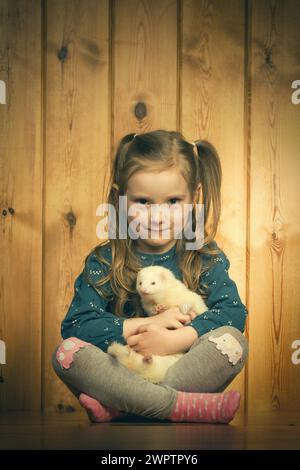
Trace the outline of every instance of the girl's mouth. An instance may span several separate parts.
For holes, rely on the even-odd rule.
[[[144,230],[148,230],[149,232],[153,231],[154,232],[160,233],[165,231],[170,230],[170,228],[166,228],[162,229],[163,228],[157,229],[152,228],[151,230],[151,227],[147,229],[146,227],[143,227]]]

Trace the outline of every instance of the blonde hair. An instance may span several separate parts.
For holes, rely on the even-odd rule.
[[[211,267],[212,261],[204,266],[200,254],[213,255],[221,253],[218,248],[213,248],[221,211],[221,197],[220,193],[222,174],[220,161],[217,151],[208,141],[195,141],[196,146],[186,140],[180,132],[161,130],[156,130],[139,135],[133,134],[127,135],[120,140],[114,161],[111,166],[110,178],[106,192],[106,202],[114,206],[116,213],[116,233],[119,234],[119,210],[118,197],[126,193],[129,179],[134,173],[141,170],[160,171],[177,167],[186,181],[192,195],[201,182],[204,208],[204,239],[202,248],[198,250],[185,250],[184,246],[187,241],[184,236],[176,241],[176,253],[184,284],[190,289],[207,298],[207,287],[204,283],[202,288],[199,282],[199,277]],[[94,254],[100,263],[109,266],[109,273],[94,284],[84,269],[84,276],[105,299],[112,302],[113,314],[124,317],[124,306],[126,302],[131,302],[132,316],[142,316],[142,307],[135,286],[138,271],[143,267],[133,250],[133,241],[129,236],[124,239],[117,239],[106,240],[97,245],[85,259],[85,266],[90,255]],[[101,253],[101,246],[111,244],[111,265]],[[194,207],[192,213],[192,229],[195,230],[196,222]],[[102,286],[110,281],[111,292],[107,291]]]

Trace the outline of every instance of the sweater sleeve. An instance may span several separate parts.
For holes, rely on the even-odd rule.
[[[248,313],[247,309],[240,299],[236,284],[230,277],[228,273],[230,262],[226,255],[222,252],[213,258],[214,265],[207,272],[203,274],[203,278],[209,289],[207,298],[205,302],[208,308],[204,313],[198,316],[187,325],[195,328],[199,336],[221,326],[230,325],[244,332],[246,319]],[[200,282],[203,280],[200,277]]]
[[[69,337],[74,336],[91,343],[98,347],[105,352],[110,344],[114,341],[124,344],[128,343],[123,336],[123,325],[125,318],[118,317],[109,311],[107,307],[108,303],[91,284],[86,281],[83,272],[76,278],[74,286],[74,296],[66,315],[61,325],[61,336],[65,339]],[[106,266],[102,266],[94,255],[90,255],[85,266],[90,279],[95,283],[104,271]]]

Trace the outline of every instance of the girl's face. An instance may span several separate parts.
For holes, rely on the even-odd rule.
[[[142,252],[149,253],[163,253],[169,250],[176,243],[175,234],[181,234],[186,223],[188,214],[192,208],[184,205],[193,203],[186,182],[178,169],[174,168],[159,172],[139,171],[133,174],[129,179],[126,193],[127,199],[128,224],[137,219],[132,226],[139,236],[135,241],[136,245]],[[201,185],[199,184],[194,196],[195,203]],[[183,234],[176,237],[181,239]]]

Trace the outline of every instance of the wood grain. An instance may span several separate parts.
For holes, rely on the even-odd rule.
[[[291,103],[292,83],[300,74],[299,46],[300,36],[299,24],[300,20],[300,3],[288,0],[275,2],[259,1],[253,2],[252,19],[252,40],[251,135],[250,214],[249,226],[250,274],[249,296],[250,320],[250,341],[251,345],[248,382],[249,386],[249,412],[256,412],[277,410],[286,411],[299,410],[300,381],[299,366],[292,363],[291,358],[293,352],[292,343],[300,338],[299,302],[300,298],[298,286],[300,263],[299,225],[300,215],[299,205],[300,135],[299,131],[300,115],[300,107]]]
[[[85,255],[100,241],[96,235],[96,227],[98,220],[96,210],[100,203],[110,155],[110,95],[111,91],[109,53],[109,3],[105,0],[90,0],[88,6],[84,0],[75,2],[56,0],[47,3],[46,22],[47,37],[46,48],[46,72],[45,159],[45,202],[44,267],[44,359],[43,363],[44,409],[61,407],[61,409],[80,408],[77,400],[67,391],[65,386],[56,376],[52,368],[50,358],[54,349],[61,340],[60,326],[74,294],[74,281],[83,268]]]
[[[42,133],[43,122],[42,107],[41,55],[41,14],[40,3],[33,0],[23,2],[0,0],[0,78],[7,83],[7,99],[5,105],[0,105],[0,199],[1,221],[0,252],[0,338],[6,342],[6,363],[1,372],[4,382],[0,384],[0,410],[39,410],[41,405],[41,337],[42,315],[42,205],[43,172]]]
[[[101,423],[90,423],[84,411],[70,414],[52,412],[41,414],[37,412],[7,412],[0,415],[0,449],[94,449],[110,451],[117,449],[131,450],[142,449],[146,450],[161,449],[199,449],[203,450],[214,449],[255,449],[259,450],[300,449],[300,415],[293,413],[270,413],[246,417],[239,413],[229,425],[200,423],[172,423],[167,421],[153,420],[134,415],[111,422]]]
[[[177,4],[176,0],[133,1],[127,2],[116,0],[114,9],[113,48],[113,73],[114,79],[112,129],[115,145],[125,134],[134,132],[141,133],[162,128],[175,130],[178,126],[177,116],[179,109],[177,91],[178,83],[177,70],[178,66],[177,53]],[[136,106],[142,103],[144,110],[140,113],[135,113]]]
[[[204,139],[212,142],[220,156],[223,176],[222,187],[222,213],[218,233],[216,240],[227,255],[231,264],[229,274],[236,282],[242,301],[246,304],[246,232],[247,220],[246,203],[247,193],[246,156],[243,152],[244,148],[244,123],[241,118],[244,112],[244,98],[245,81],[244,70],[245,52],[244,48],[245,32],[245,8],[242,1],[219,2],[193,1],[183,2],[181,19],[182,33],[180,44],[180,53],[182,57],[182,66],[180,72],[181,93],[180,98],[181,111],[180,116],[183,133],[189,141]],[[240,390],[244,400],[245,367],[227,389]],[[245,406],[243,401],[241,407]]]

